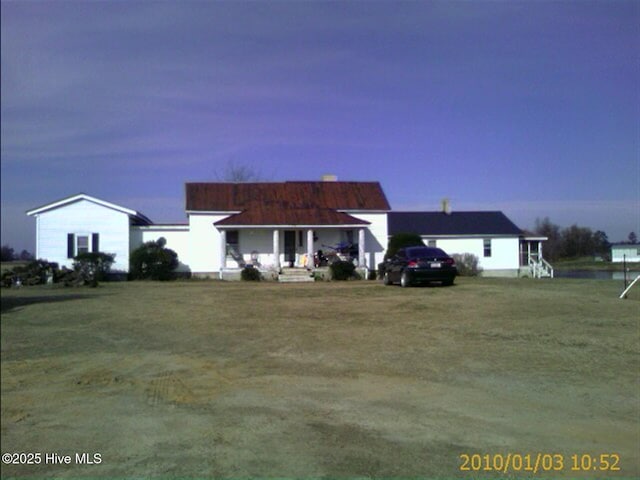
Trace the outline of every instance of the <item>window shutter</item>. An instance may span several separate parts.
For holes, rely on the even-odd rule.
[[[99,233],[93,233],[92,236],[92,252],[99,252]]]
[[[72,232],[67,235],[67,258],[72,258],[74,257],[75,243],[75,236]]]

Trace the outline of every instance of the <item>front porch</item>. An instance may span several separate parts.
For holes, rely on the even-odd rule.
[[[520,238],[520,271],[519,276],[529,276],[533,278],[553,278],[554,274],[553,268],[551,264],[543,258],[542,249],[542,243],[547,237],[541,237],[528,236]]]
[[[298,269],[311,272],[317,266],[315,260],[319,251],[325,254],[331,250],[331,246],[341,243],[352,245],[353,251],[358,253],[353,262],[360,267],[365,267],[370,263],[366,250],[366,228],[359,226],[308,227],[304,228],[296,227],[275,228],[271,227],[233,228],[219,228],[220,236],[220,246],[219,257],[221,278],[224,278],[224,272],[231,272],[249,266],[257,268],[262,272],[273,272],[278,275],[285,269]]]

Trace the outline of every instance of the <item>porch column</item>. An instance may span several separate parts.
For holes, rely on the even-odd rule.
[[[358,267],[365,267],[365,228],[360,228],[358,232]]]
[[[280,270],[280,259],[279,236],[279,230],[275,229],[273,233],[273,245],[274,261],[274,265],[277,270]]]
[[[527,263],[528,265],[531,260],[531,241],[528,240],[527,243],[527,249],[528,255],[527,259]]]
[[[539,241],[538,244],[538,260],[541,260],[542,258],[542,241]]]
[[[314,267],[314,237],[313,233],[314,233],[312,229],[307,229],[307,258],[306,267],[310,269]]]
[[[226,230],[222,229],[221,231],[220,229],[220,249],[219,253],[220,257],[219,256],[220,262],[220,270],[226,268],[227,245],[226,236]]]

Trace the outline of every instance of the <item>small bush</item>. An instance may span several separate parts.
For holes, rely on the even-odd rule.
[[[241,272],[241,279],[244,281],[260,281],[262,278],[261,274],[259,270],[251,266],[246,266]]]
[[[150,241],[145,243],[132,252],[130,258],[130,278],[135,279],[168,280],[172,280],[176,278],[175,270],[179,264],[176,252],[165,247],[167,241],[162,237],[156,241]]]
[[[478,276],[482,269],[478,266],[479,260],[477,256],[468,252],[463,254],[455,254],[451,255],[454,259],[456,263],[457,268],[459,276]]]
[[[88,252],[77,255],[74,259],[73,268],[77,273],[80,279],[87,283],[94,283],[98,281],[103,281],[107,279],[111,267],[115,258],[115,254],[109,254],[101,252]]]
[[[337,261],[330,265],[331,275],[333,280],[343,281],[352,278],[356,277],[355,269],[355,265],[353,263],[346,261]]]
[[[49,281],[56,281],[59,273],[59,268],[57,263],[49,262],[42,260],[34,260],[25,265],[18,266],[10,270],[6,271],[2,274],[2,286],[7,287],[18,285],[30,286],[33,285],[45,284]]]

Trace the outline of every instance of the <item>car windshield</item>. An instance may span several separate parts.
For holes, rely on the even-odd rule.
[[[407,257],[412,258],[426,258],[447,257],[447,254],[442,250],[438,248],[426,247],[414,247],[412,248],[407,248],[406,251]]]

